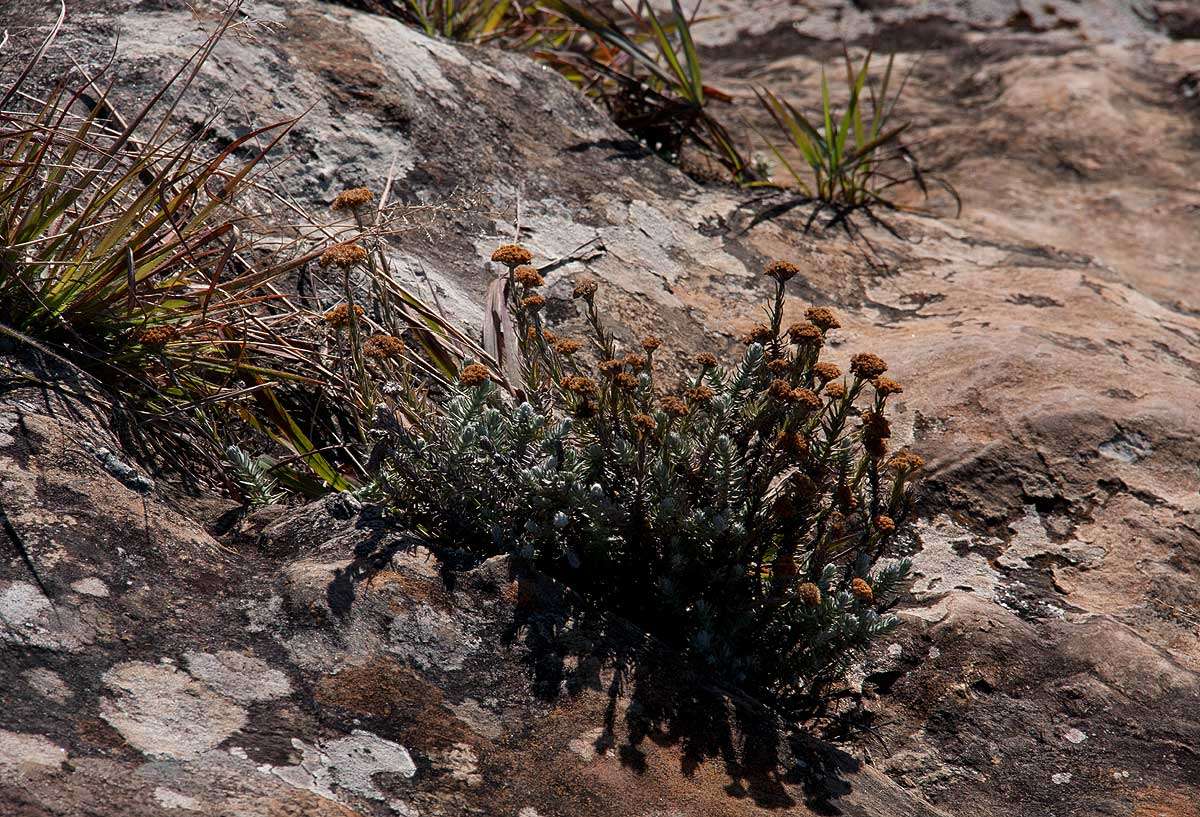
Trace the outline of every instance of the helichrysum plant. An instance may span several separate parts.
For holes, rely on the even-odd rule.
[[[402,523],[444,554],[469,559],[508,552],[559,578],[606,611],[625,617],[686,653],[708,672],[762,697],[781,711],[798,712],[821,698],[869,644],[897,624],[888,611],[910,571],[909,561],[889,557],[908,515],[914,476],[923,463],[915,453],[888,451],[887,403],[902,387],[884,375],[888,364],[872,353],[854,354],[846,370],[820,357],[827,335],[840,325],[828,308],[808,308],[806,321],[783,326],[786,282],[798,272],[793,264],[773,261],[765,271],[776,283],[765,321],[747,334],[742,356],[723,367],[713,354],[701,354],[684,382],[665,390],[661,384],[660,339],[650,336],[623,350],[602,324],[595,281],[581,280],[573,293],[591,328],[587,340],[553,335],[543,324],[542,276],[523,254],[509,269],[509,297],[520,331],[522,388],[501,390],[483,365],[466,365],[448,393],[437,398],[407,389],[402,398],[413,403],[387,421],[378,478]]]

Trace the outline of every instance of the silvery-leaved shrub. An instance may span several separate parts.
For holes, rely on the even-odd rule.
[[[782,327],[785,283],[798,271],[791,263],[773,262],[765,272],[777,282],[767,321],[749,332],[742,356],[723,367],[712,354],[700,354],[687,381],[664,393],[655,371],[659,339],[649,336],[631,350],[620,350],[598,316],[595,282],[582,280],[573,291],[592,329],[588,342],[553,335],[542,325],[542,278],[522,248],[508,245],[495,258],[508,267],[506,296],[520,336],[521,383],[502,389],[487,367],[467,364],[447,395],[436,398],[409,388],[396,398],[407,404],[385,423],[387,438],[378,450],[379,481],[400,523],[443,553],[470,559],[511,552],[563,581],[599,608],[633,621],[722,679],[760,696],[781,710],[795,710],[821,698],[869,644],[897,624],[888,613],[910,570],[909,561],[889,556],[908,515],[913,479],[923,462],[912,452],[888,453],[887,402],[901,386],[885,376],[886,363],[875,354],[854,354],[846,371],[820,358],[827,334],[840,326],[830,309],[809,308],[806,321]]]

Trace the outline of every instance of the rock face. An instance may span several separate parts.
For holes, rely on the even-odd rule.
[[[1195,78],[1200,42],[1160,35],[1128,3],[1050,4],[884,2],[735,5],[699,39],[713,54],[713,83],[735,94],[735,111],[754,122],[752,84],[812,102],[820,60],[836,53],[837,37],[890,44],[913,70],[901,110],[914,121],[922,158],[956,186],[966,205],[961,219],[939,198],[927,204],[943,217],[886,214],[900,236],[864,223],[877,263],[840,233],[803,233],[804,211],[753,224],[746,194],[697,182],[645,153],[560,78],[519,55],[432,41],[392,21],[320,3],[264,1],[248,5],[243,27],[219,47],[182,114],[200,122],[219,106],[218,137],[311,109],[291,133],[278,188],[313,208],[344,187],[395,178],[397,194],[410,203],[456,203],[395,244],[397,270],[435,288],[445,309],[474,326],[488,279],[481,260],[517,227],[540,259],[571,259],[547,275],[551,325],[572,325],[571,280],[584,269],[606,283],[599,297],[626,336],[653,328],[677,354],[726,348],[756,317],[765,259],[790,257],[805,270],[792,284],[797,314],[810,302],[836,307],[844,326],[834,357],[876,350],[905,385],[894,442],[914,445],[930,462],[906,625],[861,668],[858,680],[877,723],[840,747],[780,741],[752,718],[723,733],[682,705],[688,696],[660,679],[619,686],[585,630],[572,651],[548,652],[527,596],[555,592],[495,560],[447,586],[427,555],[397,551],[368,582],[363,551],[390,552],[395,531],[335,500],[298,510],[269,509],[216,538],[221,507],[187,506],[112,475],[115,443],[94,415],[53,395],[10,389],[0,400],[0,477],[4,512],[51,591],[49,601],[11,549],[1,577],[0,813],[31,814],[746,815],[764,813],[883,815],[1195,815],[1200,778],[1200,313]],[[106,58],[118,29],[120,94],[131,103],[186,56],[211,25],[202,6],[96,0],[73,7],[57,49],[92,69]],[[43,5],[19,0],[0,10],[16,45],[31,45],[44,28]],[[1187,4],[1158,3],[1165,30],[1186,36]]]

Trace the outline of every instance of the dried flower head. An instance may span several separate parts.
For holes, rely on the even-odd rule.
[[[595,280],[588,278],[582,278],[577,281],[572,293],[572,298],[590,300],[594,297],[598,289],[598,285]]]
[[[646,367],[649,361],[647,356],[639,353],[630,353],[625,356],[624,363],[634,370],[640,370]]]
[[[840,328],[841,324],[833,312],[833,311],[825,307],[811,307],[806,310],[805,315],[809,322],[810,322],[824,332],[830,330]]]
[[[864,380],[868,380],[877,377],[887,370],[887,363],[880,357],[872,353],[860,353],[852,356],[850,369],[854,375]]]
[[[523,265],[515,268],[513,272],[513,277],[516,282],[527,288],[535,288],[543,286],[545,283],[544,279],[535,267],[527,265]]]
[[[486,367],[480,364],[474,363],[466,366],[459,372],[459,381],[461,385],[469,388],[478,386],[490,380],[490,372]]]
[[[685,402],[677,396],[665,396],[660,401],[660,407],[668,416],[680,418],[688,415],[689,410]]]
[[[896,530],[896,523],[890,516],[884,515],[879,515],[875,521],[875,525],[881,534],[885,536],[891,535]]]
[[[558,336],[554,333],[548,330],[544,330],[540,333],[543,339],[547,344],[555,344],[558,340]]]
[[[768,389],[768,394],[773,398],[781,402],[790,403],[794,401],[794,390],[790,383],[785,380],[776,378],[770,382]]]
[[[871,382],[877,393],[885,397],[894,394],[902,393],[903,391],[901,384],[889,378],[882,376],[873,378]]]
[[[578,375],[572,375],[562,379],[562,386],[575,394],[587,397],[598,395],[598,384],[591,378]]]
[[[781,284],[785,283],[797,275],[800,271],[799,267],[793,263],[781,260],[774,260],[767,265],[765,271],[765,275],[774,279]]]
[[[771,328],[762,322],[755,325],[741,337],[742,342],[747,345],[755,343],[764,343],[772,339],[773,335]]]
[[[776,375],[780,375],[786,372],[790,366],[790,362],[785,358],[776,358],[769,361],[767,364],[768,371]]]
[[[842,376],[842,371],[837,365],[827,362],[818,362],[813,367],[813,372],[817,379],[822,383],[826,383]]]
[[[178,336],[178,331],[174,326],[166,325],[158,325],[144,328],[138,331],[135,336],[138,343],[146,347],[161,348]]]
[[[909,472],[918,470],[924,466],[925,462],[921,456],[912,452],[902,451],[893,455],[888,462],[888,467],[899,472]]]
[[[711,400],[715,397],[715,393],[713,389],[706,385],[702,384],[687,389],[684,394],[687,400],[699,403],[705,403]]]
[[[861,577],[855,577],[850,584],[850,588],[851,592],[858,601],[864,604],[872,604],[874,600],[872,587]]]
[[[350,309],[348,304],[344,303],[340,303],[324,313],[323,318],[328,325],[336,329],[348,325],[350,318]],[[365,315],[365,310],[360,305],[354,304],[354,313],[356,317],[360,318]]]
[[[824,390],[825,394],[831,398],[831,399],[838,400],[845,398],[847,394],[846,387],[841,383],[832,382],[827,384]]]
[[[820,346],[823,342],[823,336],[821,331],[814,325],[810,323],[794,323],[788,327],[787,332],[792,342],[800,346]]]
[[[820,606],[822,600],[822,596],[819,586],[812,582],[802,582],[797,587],[797,596],[807,607],[816,607]]]
[[[816,393],[806,388],[799,387],[793,390],[792,401],[801,407],[811,411],[820,408],[823,403]]]
[[[331,246],[323,252],[318,261],[319,267],[324,268],[333,267],[339,269],[347,269],[366,261],[368,257],[366,249],[354,242],[343,242]]]
[[[553,350],[562,356],[569,356],[574,354],[582,349],[583,343],[576,339],[570,338],[556,339],[552,345]]]
[[[638,380],[637,376],[629,372],[622,371],[616,374],[614,381],[621,388],[630,391],[634,390],[638,385]]]
[[[491,257],[491,261],[505,265],[511,269],[523,265],[528,264],[532,259],[532,254],[526,249],[516,244],[503,244],[494,251]]]
[[[696,355],[695,360],[696,364],[704,368],[714,368],[719,364],[714,354],[705,352]]]
[[[366,357],[374,359],[383,359],[401,356],[405,350],[405,345],[400,339],[388,334],[374,334],[363,344],[363,353]]]
[[[597,362],[597,370],[603,375],[609,377],[613,377],[624,368],[624,361],[620,359],[606,359]]]
[[[646,352],[651,353],[662,345],[662,341],[658,337],[652,335],[644,337],[641,342],[641,346]]]
[[[886,440],[891,436],[890,424],[883,414],[870,410],[865,410],[861,416],[862,427],[861,436],[864,447],[868,454],[877,459],[882,458],[886,454],[887,446]]]
[[[373,193],[368,189],[364,187],[358,187],[345,190],[338,194],[335,198],[332,204],[333,211],[352,210],[367,204],[373,200]]]
[[[532,312],[536,312],[542,309],[546,303],[545,297],[539,294],[533,294],[522,299],[521,306],[528,311]]]
[[[630,419],[632,423],[643,432],[649,433],[655,431],[657,427],[657,423],[652,416],[642,413],[633,415]]]

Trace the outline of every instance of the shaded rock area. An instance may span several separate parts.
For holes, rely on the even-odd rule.
[[[735,95],[734,111],[755,122],[752,87],[764,83],[804,103],[816,99],[818,70],[841,42],[891,44],[912,76],[900,110],[913,121],[921,160],[956,186],[966,205],[960,219],[944,197],[910,200],[938,215],[886,214],[901,238],[864,223],[873,253],[839,233],[803,232],[803,210],[754,224],[752,196],[727,186],[699,183],[647,153],[555,74],[518,55],[433,41],[391,21],[328,4],[266,1],[249,4],[242,35],[222,42],[182,113],[198,123],[216,111],[217,140],[308,111],[289,137],[278,189],[315,208],[349,185],[379,186],[394,172],[397,194],[412,205],[462,201],[394,244],[396,269],[473,327],[487,282],[486,252],[520,228],[540,260],[572,259],[546,272],[551,326],[576,327],[570,281],[584,270],[605,282],[600,298],[626,338],[654,328],[676,356],[727,348],[757,317],[762,263],[777,255],[800,263],[793,311],[812,303],[836,307],[844,325],[831,359],[878,351],[903,383],[893,442],[918,448],[931,464],[913,554],[917,575],[901,629],[857,670],[862,729],[835,744],[780,739],[748,703],[725,700],[669,669],[622,685],[587,629],[565,632],[553,617],[555,589],[492,560],[447,587],[432,556],[406,550],[380,518],[333,500],[300,509],[265,509],[235,529],[215,524],[230,507],[175,497],[123,459],[98,410],[58,394],[11,388],[0,399],[0,495],[5,515],[49,591],[49,600],[8,541],[1,582],[0,813],[20,815],[756,815],[1196,815],[1200,784],[1200,200],[1191,171],[1200,153],[1195,91],[1200,52],[1184,3],[832,2],[737,4],[697,37],[712,56],[713,83]],[[213,24],[202,3],[94,1],[74,5],[57,49],[95,70],[117,44],[118,96],[132,103],[187,55]],[[42,4],[20,0],[0,10],[14,42],[32,44],[49,21]]]

